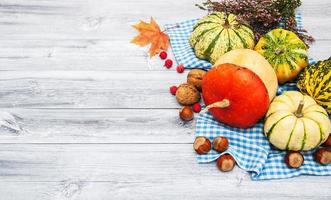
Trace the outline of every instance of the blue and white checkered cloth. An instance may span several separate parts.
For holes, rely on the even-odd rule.
[[[263,133],[263,121],[257,123],[254,127],[246,129],[233,128],[217,121],[208,113],[200,113],[197,119],[196,126],[196,136],[204,136],[208,138],[212,141],[216,136],[224,136],[228,138],[230,143],[229,149],[225,153],[231,154],[235,159],[239,167],[249,172],[253,180],[288,178],[301,175],[331,175],[331,165],[323,166],[316,163],[313,159],[313,151],[303,152],[305,160],[303,165],[298,169],[291,169],[286,166],[283,160],[286,152],[273,149]],[[176,24],[170,24],[166,25],[170,39],[172,49],[176,59],[179,64],[183,64],[187,69],[196,68],[209,69],[212,65],[208,62],[197,58],[194,53],[188,42],[189,37],[194,25],[198,21],[195,19]],[[212,149],[207,155],[197,155],[197,159],[199,163],[206,163],[214,161],[221,155]],[[296,90],[296,83],[290,83],[278,88],[278,94],[288,90]],[[297,14],[296,18],[299,28],[303,28],[300,14]],[[176,26],[177,24],[178,28],[168,28]],[[309,62],[314,62],[311,58]]]

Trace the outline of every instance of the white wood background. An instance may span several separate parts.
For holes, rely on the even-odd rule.
[[[0,200],[59,200],[164,199],[331,199],[331,177],[303,176],[291,179],[255,182],[251,181],[247,173],[237,168],[231,173],[220,173],[213,163],[201,165],[196,163],[192,145],[194,138],[194,122],[182,123],[177,116],[178,105],[168,91],[170,85],[177,84],[185,80],[185,75],[176,73],[174,69],[166,71],[156,59],[152,60],[152,65],[148,67],[146,52],[128,42],[137,33],[129,26],[141,19],[148,20],[151,15],[161,24],[170,23],[203,16],[205,13],[193,5],[202,1],[186,0],[113,0],[0,0],[0,116],[13,124],[4,123],[0,131]],[[305,26],[317,39],[316,44],[310,48],[310,56],[316,59],[325,59],[331,56],[331,0],[303,0],[302,12]],[[11,129],[4,129],[5,125]]]

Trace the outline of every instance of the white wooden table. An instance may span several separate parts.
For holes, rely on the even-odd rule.
[[[206,14],[193,5],[201,1],[185,0],[116,0],[0,0],[0,116],[10,118],[18,124],[17,131],[0,128],[0,200],[65,200],[154,199],[326,199],[331,200],[331,177],[321,177],[303,176],[291,179],[255,182],[251,180],[246,172],[237,168],[231,173],[220,173],[213,164],[200,165],[196,163],[192,145],[194,138],[194,122],[183,124],[177,117],[179,105],[168,92],[168,86],[185,81],[185,75],[176,73],[174,69],[166,70],[160,65],[147,66],[146,52],[128,42],[137,33],[129,26],[141,19],[147,20],[153,15],[160,24],[175,22],[202,16]],[[302,8],[304,24],[317,40],[309,54],[316,59],[325,59],[331,56],[331,0],[304,0]]]

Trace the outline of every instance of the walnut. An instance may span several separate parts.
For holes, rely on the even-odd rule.
[[[200,94],[198,90],[192,85],[187,83],[182,83],[178,88],[176,92],[176,98],[179,103],[183,105],[191,105],[195,103],[199,102],[200,98]]]
[[[188,83],[194,86],[200,91],[201,91],[201,85],[203,76],[207,73],[206,71],[199,69],[192,69],[188,74],[187,79],[187,83]]]

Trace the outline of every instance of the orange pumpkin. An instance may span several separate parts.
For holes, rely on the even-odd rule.
[[[203,78],[202,83],[202,93],[204,101],[207,107],[206,108],[217,120],[231,126],[241,128],[247,128],[256,124],[266,113],[269,105],[269,96],[266,87],[260,78],[255,73],[248,69],[232,64],[221,64],[210,69]]]
[[[215,62],[215,66],[226,63],[236,64],[236,65],[247,68],[252,71],[259,76],[259,77],[263,82],[268,90],[269,98],[270,102],[276,95],[278,86],[278,82],[276,74],[274,70],[267,60],[261,55],[257,52],[253,50],[249,49],[237,49],[229,52],[220,57],[216,63]]]

